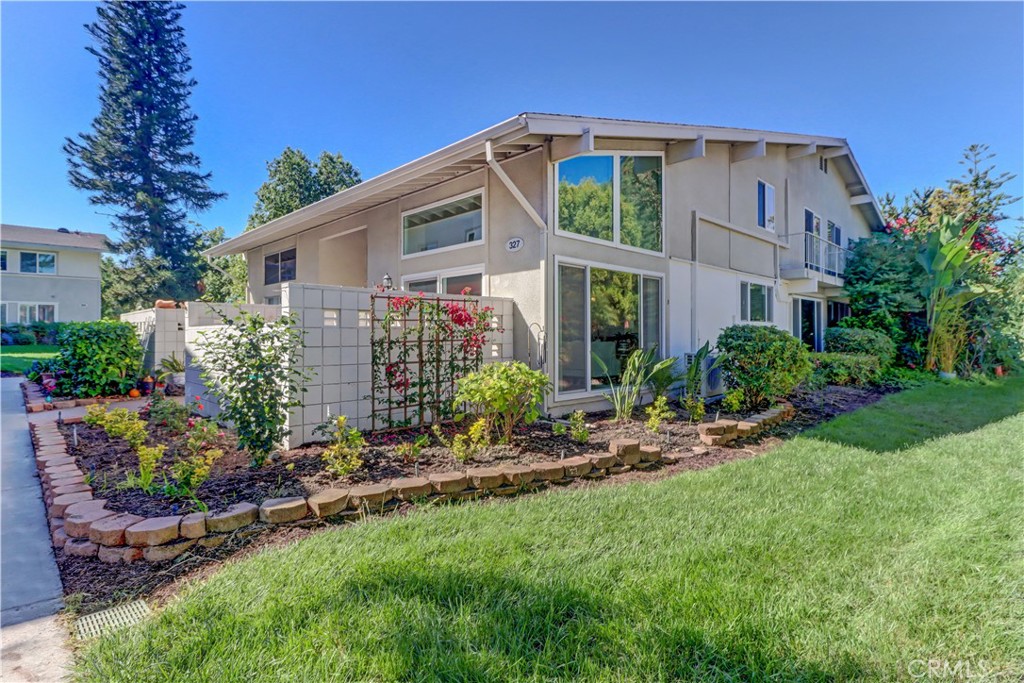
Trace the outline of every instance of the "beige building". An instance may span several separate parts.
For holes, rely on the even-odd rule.
[[[102,255],[109,247],[105,235],[62,229],[49,229],[3,224],[0,228],[0,317],[4,323],[88,321],[99,319],[101,314],[100,281],[100,263]]]
[[[552,412],[607,405],[600,395],[632,348],[656,346],[668,354],[684,357],[734,323],[774,325],[800,336],[811,347],[821,349],[824,328],[845,314],[841,285],[848,244],[883,226],[881,212],[845,138],[739,129],[525,113],[212,248],[207,255],[244,254],[249,264],[249,296],[252,303],[279,304],[282,282],[370,287],[390,281],[394,287],[414,292],[473,293],[514,299],[514,356],[548,372],[557,390],[548,404]]]

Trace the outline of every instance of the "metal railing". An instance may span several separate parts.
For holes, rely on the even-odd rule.
[[[804,253],[805,267],[832,276],[842,277],[845,270],[849,251],[837,244],[810,233],[804,233]]]

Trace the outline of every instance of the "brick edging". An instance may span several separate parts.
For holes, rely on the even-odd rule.
[[[105,404],[134,400],[138,399],[127,396],[97,397],[91,398],[70,398],[49,402],[45,402],[45,393],[37,382],[25,381],[20,384],[24,400],[26,413],[32,413],[56,409],[61,410],[101,403]]]
[[[485,467],[397,479],[387,483],[366,484],[343,489],[328,489],[309,496],[268,499],[257,505],[244,502],[231,505],[223,512],[147,517],[107,510],[105,499],[94,499],[91,485],[67,449],[67,442],[55,423],[31,423],[30,431],[49,521],[52,545],[68,555],[95,557],[106,563],[171,560],[198,544],[208,548],[219,546],[231,532],[259,523],[282,524],[308,519],[341,519],[388,512],[404,502],[472,500],[484,496],[508,496],[531,492],[547,486],[567,484],[578,478],[591,479],[654,467],[664,462],[672,463],[688,456],[681,453],[663,454],[659,446],[642,446],[637,439],[613,439],[607,453],[590,454],[528,465],[505,465],[495,468]],[[791,404],[783,402],[778,407],[740,422],[724,420],[697,425],[702,443],[721,446],[741,436],[751,436],[796,414]],[[81,417],[63,420],[65,424],[82,423]]]

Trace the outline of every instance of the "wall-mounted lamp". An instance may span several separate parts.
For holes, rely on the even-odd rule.
[[[382,279],[382,285],[385,290],[392,290],[393,286],[393,281],[389,273],[385,273]]]

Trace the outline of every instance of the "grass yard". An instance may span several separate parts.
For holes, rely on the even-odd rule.
[[[59,347],[55,345],[48,345],[35,344],[31,345],[5,345],[0,348],[0,371],[23,374],[27,372],[35,360],[45,360],[53,357],[59,352]]]
[[[332,530],[233,564],[187,591],[147,625],[103,638],[81,654],[79,675],[89,681],[581,680],[872,681],[919,680],[923,660],[944,660],[960,671],[1022,673],[1021,532],[1024,527],[1024,381],[1015,379],[989,385],[943,385],[908,391],[831,422],[761,457],[651,483],[608,485],[489,504],[449,507]]]

